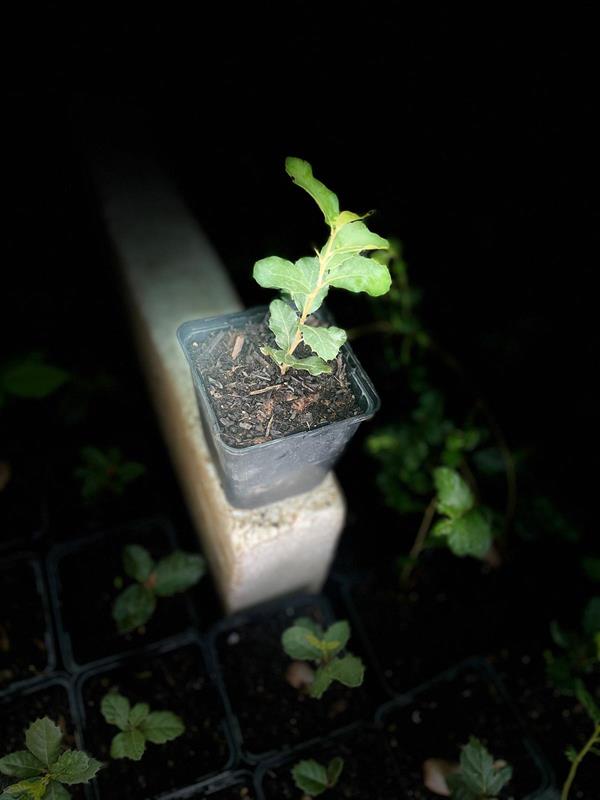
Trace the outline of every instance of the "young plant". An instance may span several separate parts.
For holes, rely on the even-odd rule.
[[[81,448],[81,454],[82,463],[75,471],[75,475],[81,482],[81,495],[84,500],[91,501],[105,494],[122,495],[129,484],[145,474],[146,470],[145,466],[138,462],[124,460],[121,451],[117,448],[100,449],[92,446]]]
[[[432,535],[444,540],[452,552],[459,557],[468,556],[483,558],[490,549],[492,542],[492,533],[489,519],[484,510],[476,506],[475,496],[469,486],[457,470],[447,467],[440,467],[434,470],[433,477],[436,490],[436,507],[442,518],[433,526]]]
[[[600,756],[600,708],[585,687],[582,681],[578,680],[575,687],[575,695],[587,713],[593,725],[590,737],[579,751],[572,747],[567,748],[566,755],[571,763],[570,769],[561,794],[561,800],[567,800],[578,770],[583,760],[589,755]]]
[[[361,686],[364,676],[364,666],[361,659],[349,653],[341,654],[345,649],[350,636],[350,628],[348,622],[344,620],[334,623],[326,630],[309,618],[299,618],[291,627],[285,630],[282,636],[282,645],[288,657],[302,662],[307,661],[313,662],[317,667],[309,691],[311,697],[319,699],[335,680],[344,685],[353,688]]]
[[[125,758],[137,761],[141,759],[146,749],[147,742],[155,744],[163,744],[177,738],[185,732],[185,726],[180,717],[169,711],[151,711],[149,705],[145,703],[137,703],[132,707],[128,699],[116,692],[111,691],[101,700],[101,711],[106,721],[110,724],[117,727],[121,730],[112,740],[110,753],[112,758],[117,759]]]
[[[504,786],[512,779],[512,768],[503,762],[495,760],[478,738],[471,736],[468,744],[462,747],[458,771],[448,775],[446,781],[452,797],[462,800],[496,800]]]
[[[0,800],[42,800],[68,800],[71,796],[65,785],[88,783],[96,774],[103,764],[83,752],[62,748],[63,735],[60,728],[46,716],[31,724],[25,732],[25,750],[15,752],[0,759],[0,773],[19,780],[1,790]]]
[[[300,159],[288,157],[285,163],[286,171],[293,181],[311,195],[321,209],[330,231],[326,244],[312,256],[303,257],[294,263],[274,255],[260,260],[254,265],[253,276],[261,287],[281,290],[284,298],[273,300],[270,305],[269,326],[275,337],[277,347],[266,347],[261,350],[279,365],[282,375],[291,367],[304,370],[314,375],[332,372],[328,362],[334,360],[347,337],[345,331],[335,326],[313,326],[308,323],[309,317],[318,310],[332,287],[377,296],[383,295],[390,289],[391,277],[387,266],[360,254],[368,251],[388,249],[388,241],[370,231],[363,221],[369,215],[339,210],[338,197],[313,175],[311,164]],[[315,354],[298,359],[294,354],[302,342]]]
[[[8,398],[12,397],[20,399],[42,399],[54,393],[69,380],[69,373],[53,365],[46,363],[42,355],[38,353],[31,353],[24,357],[13,360],[0,365],[0,408],[5,404]]]
[[[338,757],[333,757],[325,767],[314,759],[301,761],[294,765],[291,772],[296,787],[310,797],[315,797],[320,795],[328,789],[332,788],[336,785],[343,770],[344,762],[342,758]]]
[[[123,565],[125,573],[137,582],[129,586],[117,597],[113,607],[113,617],[120,633],[124,634],[132,631],[148,622],[156,608],[157,597],[167,597],[186,591],[198,582],[206,572],[205,560],[201,555],[176,551],[155,563],[149,552],[142,546],[133,544],[125,547],[123,551]]]

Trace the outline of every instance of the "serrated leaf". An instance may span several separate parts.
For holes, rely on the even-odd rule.
[[[304,341],[311,349],[315,353],[326,361],[333,360],[337,355],[342,345],[346,342],[347,336],[345,331],[340,328],[333,326],[327,327],[315,327],[304,325],[302,327],[302,337]]]
[[[292,774],[295,785],[300,790],[311,796],[317,796],[324,792],[328,787],[328,777],[326,768],[314,759],[301,761],[292,767]]]
[[[290,349],[293,340],[298,328],[298,316],[294,311],[286,302],[277,299],[272,301],[269,307],[270,311],[268,326],[275,336],[276,343],[282,350],[286,351]]]
[[[312,167],[307,161],[294,157],[287,157],[285,163],[285,168],[287,173],[297,185],[304,189],[316,202],[321,210],[327,223],[331,226],[335,225],[335,221],[339,214],[339,202],[336,194],[325,186],[323,183],[314,177]]]
[[[300,359],[285,354],[284,351],[269,347],[261,347],[261,352],[276,361],[280,366],[284,365],[288,367],[307,371],[313,375],[318,375],[324,373],[331,373],[332,369],[325,361],[317,356],[311,356],[306,358]]]
[[[325,633],[323,637],[324,641],[328,642],[336,642],[336,652],[343,650],[346,646],[350,637],[350,628],[349,624],[345,619],[332,624]]]
[[[345,259],[337,266],[331,268],[326,277],[326,281],[331,287],[342,288],[355,293],[364,292],[374,297],[382,295],[389,291],[391,284],[391,278],[388,267],[370,258],[354,255]]]
[[[35,721],[27,730],[25,736],[26,747],[45,767],[49,767],[59,756],[63,733],[60,728],[46,716]]]
[[[479,509],[473,509],[463,516],[452,520],[452,527],[447,537],[447,543],[452,552],[458,557],[469,556],[482,559],[488,552],[493,540],[490,523]]]
[[[24,750],[15,752],[0,759],[0,773],[8,776],[20,778],[29,778],[37,776],[44,771],[45,766],[38,758],[28,751]]]
[[[50,774],[52,779],[61,783],[69,785],[82,783],[86,783],[93,778],[101,767],[101,763],[95,759],[80,751],[72,751],[70,750],[63,753],[55,763],[51,767]]]
[[[134,705],[129,713],[128,722],[131,727],[138,727],[141,723],[150,713],[150,706],[146,703],[138,703]]]
[[[315,637],[313,631],[296,623],[291,627],[285,630],[282,635],[281,640],[282,646],[286,654],[291,658],[297,660],[317,660],[321,658],[321,651],[319,647],[312,643]]]
[[[329,670],[331,677],[346,686],[353,688],[360,686],[363,683],[365,668],[361,659],[351,654],[348,654],[335,660],[329,664]]]
[[[197,583],[206,572],[206,563],[202,555],[179,551],[175,552],[161,560],[156,567],[156,582],[154,590],[159,597],[168,596],[185,591]]]
[[[51,781],[48,787],[44,796],[44,800],[70,800],[71,795],[65,787],[55,781]]]
[[[127,758],[131,760],[138,761],[141,759],[145,751],[145,736],[137,729],[132,729],[117,734],[112,740],[110,753],[112,758],[116,759]]]
[[[101,712],[107,722],[116,726],[123,730],[128,727],[130,710],[130,703],[128,699],[115,691],[107,693],[102,699],[101,704]]]
[[[46,796],[46,791],[49,779],[45,776],[40,778],[31,778],[20,781],[5,788],[5,793],[10,797],[17,797],[19,800],[27,798],[30,800],[40,800]]]
[[[41,399],[47,397],[63,385],[69,378],[69,374],[63,370],[44,363],[33,358],[29,358],[8,366],[2,371],[1,380],[4,390],[17,397],[31,399]]]
[[[129,587],[117,597],[113,607],[113,617],[120,633],[128,633],[145,624],[151,618],[156,606],[156,598],[151,590],[140,584],[136,584]]]
[[[445,467],[438,467],[433,472],[434,482],[437,493],[437,507],[439,512],[450,517],[458,517],[473,508],[474,502],[473,493],[468,485],[456,470]]]
[[[136,544],[132,544],[126,546],[123,550],[123,566],[126,573],[132,578],[141,584],[149,578],[154,568],[154,561],[146,548]]]
[[[308,294],[314,289],[314,284],[309,282],[310,273],[287,260],[276,256],[270,256],[256,262],[253,269],[253,277],[261,287],[278,289],[292,294]]]
[[[343,770],[344,764],[344,760],[339,757],[335,757],[329,761],[327,768],[327,776],[328,788],[332,788],[336,785]]]
[[[590,599],[585,608],[582,619],[582,627],[586,635],[593,638],[600,630],[600,596],[597,596]]]
[[[331,668],[332,664],[320,665],[316,671],[315,671],[313,683],[311,684],[309,692],[310,696],[315,699],[320,699],[324,693],[330,686],[333,681],[333,677],[331,673]]]
[[[508,766],[498,768],[494,766],[494,758],[476,737],[471,737],[468,744],[462,748],[460,759],[460,772],[458,776],[464,787],[473,793],[475,797],[495,797],[512,776],[512,768]]]
[[[185,730],[185,726],[180,717],[169,711],[157,711],[151,713],[144,719],[139,728],[147,740],[156,744],[161,744],[174,739],[183,734]]]

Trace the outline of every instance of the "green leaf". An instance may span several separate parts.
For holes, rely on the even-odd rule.
[[[298,328],[298,316],[290,306],[286,302],[276,299],[271,302],[270,307],[269,327],[274,334],[278,346],[285,351],[289,350],[295,335]]]
[[[365,668],[361,659],[351,654],[348,654],[335,660],[329,664],[329,672],[332,678],[348,687],[355,688],[362,684],[364,677]]]
[[[89,756],[84,752],[68,750],[62,754],[59,758],[52,766],[50,770],[50,775],[52,779],[61,783],[69,785],[82,783],[86,783],[94,777],[102,765],[99,761]]]
[[[344,767],[344,760],[339,757],[335,757],[329,761],[327,768],[327,776],[328,788],[333,788],[337,783]]]
[[[391,278],[388,267],[370,258],[358,255],[354,255],[344,260],[340,265],[330,270],[326,277],[326,282],[333,287],[342,288],[356,293],[364,292],[374,297],[382,295],[389,291],[391,284]]]
[[[318,258],[309,256],[301,258],[295,262],[295,266],[298,271],[298,274],[302,273],[302,280],[306,287],[311,287],[306,291],[289,293],[299,312],[304,312],[304,307],[308,299],[308,295],[312,293],[317,286],[319,277],[320,267]],[[329,290],[329,286],[325,283],[314,297],[307,310],[310,315],[320,307]]]
[[[311,637],[315,636],[313,630],[299,625],[298,622],[283,632],[281,639],[282,646],[286,654],[291,658],[297,660],[318,660],[322,657],[320,648],[311,643]]]
[[[118,476],[123,484],[127,484],[137,479],[146,473],[146,467],[141,463],[133,461],[122,463],[118,468]]]
[[[161,597],[168,596],[185,591],[197,583],[206,572],[206,562],[201,555],[188,553],[181,551],[177,551],[161,560],[158,564],[156,570],[156,576],[155,593]]]
[[[586,712],[595,725],[600,725],[600,709],[590,692],[588,692],[580,678],[575,681],[575,693],[578,700],[584,708]]]
[[[314,289],[314,283],[309,281],[311,271],[299,267],[288,260],[275,256],[270,256],[256,262],[253,269],[253,277],[261,287],[279,289],[292,294],[308,294]]]
[[[369,230],[366,224],[360,221],[356,221],[346,225],[339,230],[332,244],[332,253],[336,258],[344,254],[357,254],[365,251],[376,250],[387,250],[389,247],[389,241]]]
[[[333,326],[327,328],[323,327],[315,327],[304,325],[302,327],[302,337],[304,341],[311,349],[315,353],[326,361],[330,361],[336,357],[342,345],[346,342],[347,336],[345,331],[340,328]]]
[[[586,606],[583,614],[582,623],[583,630],[586,635],[593,638],[600,630],[600,596],[597,596],[590,599]]]
[[[301,761],[293,766],[292,770],[292,774],[295,785],[300,790],[311,796],[317,796],[323,793],[328,787],[328,777],[326,768],[313,759]]]
[[[453,554],[460,557],[469,556],[482,559],[490,549],[493,540],[490,523],[479,509],[475,508],[461,517],[451,520],[451,529],[447,536],[447,543]]]
[[[261,352],[266,355],[272,358],[280,365],[285,365],[289,367],[308,371],[311,375],[316,375],[324,373],[331,373],[332,369],[327,363],[317,356],[312,356],[300,359],[285,354],[283,351],[268,347],[261,347]]]
[[[30,357],[6,367],[2,372],[1,379],[4,390],[15,396],[22,398],[41,399],[46,397],[53,393],[69,379],[69,373]]]
[[[49,779],[45,776],[38,778],[33,778],[25,779],[9,786],[4,791],[9,797],[26,798],[30,798],[30,800],[41,800],[41,798],[46,797],[46,791]]]
[[[44,717],[35,721],[27,730],[25,736],[26,747],[45,767],[49,767],[58,757],[60,750],[63,735],[61,729],[53,722],[48,717]]]
[[[335,226],[338,230],[348,224],[365,218],[370,216],[370,212],[365,213],[367,214],[360,215],[350,211],[342,211],[338,216],[335,221]]]
[[[584,557],[582,560],[582,566],[586,574],[592,581],[596,582],[600,582],[600,558],[590,557]]]
[[[102,698],[101,705],[101,712],[107,722],[116,726],[123,730],[128,727],[130,710],[130,703],[128,699],[115,691],[111,691]]]
[[[115,736],[112,741],[110,754],[112,758],[116,759],[127,758],[131,760],[138,761],[141,759],[145,751],[145,736],[137,729],[131,729],[120,733]]]
[[[345,648],[350,637],[350,628],[349,624],[345,619],[332,624],[327,630],[322,638],[327,642],[337,642],[336,652],[339,652]]]
[[[512,768],[508,766],[499,768],[494,765],[494,759],[482,743],[476,737],[471,737],[468,744],[462,748],[460,759],[460,771],[456,778],[462,786],[476,798],[495,798],[512,776]]]
[[[154,568],[154,561],[148,551],[144,547],[134,544],[126,546],[123,551],[123,564],[125,572],[132,578],[140,583],[145,582],[150,576]]]
[[[287,173],[295,183],[305,190],[317,203],[323,214],[328,225],[333,226],[339,214],[339,202],[336,194],[314,177],[311,165],[306,161],[293,157],[287,157],[285,163],[285,168]]]
[[[24,750],[15,752],[0,759],[0,773],[13,777],[22,778],[28,778],[37,776],[45,770],[45,766],[38,758],[28,751]]]
[[[140,730],[148,741],[157,744],[161,744],[174,739],[185,733],[185,726],[180,717],[169,711],[158,711],[156,712],[151,712],[143,721],[140,726]]]
[[[70,800],[71,796],[67,789],[60,784],[54,781],[51,781],[46,792],[44,796],[44,800]]]
[[[322,626],[310,617],[299,617],[294,622],[294,626],[304,628],[315,635],[322,640],[324,633]]]
[[[130,727],[138,727],[145,718],[149,715],[150,711],[149,705],[145,703],[138,703],[134,705],[129,714],[128,720]]]
[[[330,686],[333,681],[333,677],[331,671],[332,663],[319,666],[315,673],[313,683],[311,684],[309,693],[312,698],[320,699],[324,693]]]
[[[435,487],[437,492],[437,507],[439,512],[450,517],[459,517],[474,507],[474,497],[468,485],[456,470],[445,467],[440,467],[435,469],[433,474]]]
[[[129,587],[117,597],[113,607],[113,617],[120,633],[128,633],[143,625],[151,618],[156,606],[156,598],[151,590],[140,584],[136,584]]]

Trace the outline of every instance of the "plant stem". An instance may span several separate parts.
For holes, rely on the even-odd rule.
[[[405,565],[402,571],[400,580],[402,585],[406,587],[415,563],[424,547],[435,513],[437,505],[437,498],[434,497],[430,502],[425,511],[417,534],[408,556],[409,560]]]
[[[571,788],[575,778],[576,773],[584,758],[588,753],[600,739],[600,724],[597,724],[591,736],[584,746],[577,755],[572,764],[568,775],[562,790],[561,796],[561,800],[567,800]]]

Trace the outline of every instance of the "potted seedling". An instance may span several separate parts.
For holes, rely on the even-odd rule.
[[[329,789],[335,787],[343,770],[344,762],[342,758],[338,757],[334,757],[325,766],[314,759],[303,760],[294,765],[292,769],[292,777],[297,788],[304,792],[306,796],[316,797],[322,794]]]
[[[253,277],[262,287],[281,291],[281,296],[271,302],[269,308],[254,308],[244,312],[185,323],[177,334],[190,366],[205,429],[228,498],[234,506],[250,508],[308,491],[320,483],[362,421],[371,418],[380,403],[373,386],[348,345],[345,330],[333,325],[321,306],[331,288],[380,296],[389,290],[391,282],[388,267],[368,256],[372,251],[385,250],[389,242],[369,230],[363,219],[369,216],[341,210],[337,196],[314,176],[310,164],[298,158],[287,158],[286,170],[294,182],[311,195],[322,211],[330,233],[324,245],[311,256],[302,257],[294,263],[274,255],[255,263]]]
[[[131,705],[127,698],[115,691],[110,691],[101,701],[101,712],[107,722],[120,730],[112,739],[110,753],[112,758],[125,758],[136,761],[140,761],[146,750],[147,743],[160,745],[177,738],[185,732],[185,725],[179,716],[169,711],[152,711],[147,703],[142,702]]]

